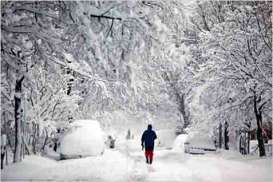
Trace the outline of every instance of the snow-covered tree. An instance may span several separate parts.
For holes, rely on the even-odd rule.
[[[200,63],[203,69],[200,73],[200,77],[204,77],[207,81],[208,86],[204,94],[204,98],[209,98],[210,100],[205,99],[210,109],[213,118],[219,120],[227,120],[235,126],[242,123],[246,120],[251,120],[255,118],[258,129],[257,137],[259,142],[260,156],[265,155],[263,147],[263,141],[261,129],[262,127],[262,114],[267,118],[271,118],[272,88],[272,48],[271,44],[272,34],[271,5],[267,2],[217,2],[208,1],[198,4],[196,13],[192,20],[199,31],[200,42],[204,63]]]
[[[171,114],[177,112],[176,99],[172,100],[168,98],[169,91],[162,76],[163,73],[177,71],[184,60],[179,54],[183,51],[177,40],[183,36],[184,16],[182,3],[161,1],[155,2],[117,2],[113,1],[97,2],[53,2],[7,2],[1,3],[2,14],[1,27],[2,31],[1,50],[3,75],[1,83],[5,89],[2,93],[2,102],[7,106],[5,112],[14,117],[14,93],[16,83],[22,83],[22,89],[17,89],[23,93],[15,96],[23,95],[24,109],[23,113],[27,122],[38,124],[40,128],[46,128],[74,115],[72,119],[95,117],[97,113],[112,112],[120,110],[141,116],[154,115],[162,112]],[[180,120],[175,113],[176,120]]]

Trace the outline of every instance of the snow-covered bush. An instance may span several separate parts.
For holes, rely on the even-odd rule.
[[[61,139],[60,146],[60,148],[61,158],[65,159],[70,158],[74,158],[88,156],[95,156],[103,154],[104,150],[104,144],[103,133],[100,126],[99,122],[94,120],[77,120],[71,124],[69,129],[68,130]]]

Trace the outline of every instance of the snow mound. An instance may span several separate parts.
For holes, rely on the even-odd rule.
[[[183,151],[184,153],[184,143],[186,142],[188,135],[186,134],[181,134],[177,136],[173,144],[173,146],[172,150],[175,151]]]
[[[7,166],[2,170],[1,171],[1,181],[46,181],[47,177],[48,176],[43,176],[45,171],[49,168],[54,168],[59,164],[55,161],[41,156],[29,155],[31,156],[25,156],[25,157],[22,162],[16,163],[12,163]],[[31,179],[35,179],[36,180],[31,180]]]
[[[24,164],[26,165],[33,166],[39,166],[39,168],[42,163],[43,165],[43,167],[51,167],[57,164],[58,163],[54,160],[50,160],[52,159],[45,158],[41,156],[35,155],[29,155],[31,156],[26,156],[24,160]]]
[[[14,163],[9,165],[3,170],[1,170],[1,181],[46,181],[69,182],[79,181],[94,182],[120,182],[135,181],[130,179],[135,176],[135,170],[141,168],[141,166],[136,167],[134,161],[126,155],[118,151],[105,149],[104,155],[93,157],[87,157],[78,159],[64,160],[58,162],[44,157],[38,156],[26,156],[22,162],[18,163]],[[137,176],[142,179],[143,175],[142,172]]]
[[[60,160],[60,154],[57,152],[56,152],[51,148],[47,146],[45,146],[45,150],[43,154],[45,156],[51,159],[58,160]]]
[[[61,140],[60,145],[60,152],[62,156],[66,158],[70,158],[88,156],[96,156],[102,154],[104,150],[104,144],[103,133],[100,126],[99,122],[95,120],[80,120],[73,122],[70,126],[69,130],[65,133]]]
[[[171,148],[176,137],[174,130],[168,129],[163,129],[165,130],[160,130],[156,131],[156,132],[158,139],[158,146],[160,147]]]

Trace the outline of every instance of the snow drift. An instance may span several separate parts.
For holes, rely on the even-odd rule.
[[[99,122],[95,120],[80,120],[73,122],[68,130],[64,135],[61,140],[60,145],[60,149],[61,157],[66,159],[67,158],[74,158],[88,156],[95,156],[103,154],[105,146],[104,145],[103,133],[100,126]]]

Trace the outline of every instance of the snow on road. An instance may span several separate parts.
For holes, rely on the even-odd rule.
[[[180,152],[176,152],[171,150],[160,150],[155,152],[155,160],[153,166],[146,166],[148,170],[148,174],[146,176],[145,181],[149,181],[153,182],[158,181],[172,181],[177,182],[181,181],[186,182],[210,182],[214,181],[221,182],[240,182],[244,181],[253,182],[273,182],[272,169],[272,162],[270,159],[248,158],[243,159],[239,160],[238,158],[230,158],[226,159],[221,155],[215,153],[203,155],[192,155],[184,154]],[[134,153],[134,156],[139,156],[143,153]]]
[[[261,159],[253,156],[244,157],[235,153],[222,151],[203,155],[193,155],[185,154],[180,150],[167,150],[163,148],[156,148],[154,162],[151,167],[145,163],[143,151],[133,143],[127,143],[123,150],[119,149],[115,150],[106,150],[103,156],[95,157],[91,157],[60,161],[55,161],[47,158],[36,156],[27,156],[23,162],[10,165],[3,170],[1,176],[1,181],[14,180],[39,180],[68,181],[76,181],[108,182],[112,181],[127,182],[177,182],[210,182],[214,181],[219,182],[239,182],[243,181],[254,182],[270,182],[273,180],[272,175],[272,162],[270,158],[265,158]]]

